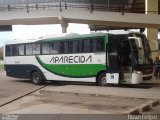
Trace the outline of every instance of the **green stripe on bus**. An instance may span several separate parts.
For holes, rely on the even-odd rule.
[[[104,47],[106,52],[106,46],[108,43],[108,39],[109,41],[108,35],[105,35],[104,42],[105,40],[105,46]]]
[[[67,77],[80,78],[91,77],[95,77],[99,71],[104,70],[106,69],[106,65],[98,64],[45,64],[37,55],[36,58],[40,65],[48,71],[54,74],[61,76]]]
[[[105,38],[105,45],[108,44],[108,35],[106,35]]]

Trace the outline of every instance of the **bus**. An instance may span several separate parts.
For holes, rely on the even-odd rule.
[[[6,75],[10,77],[23,78],[30,79],[33,83],[37,85],[42,84],[47,80],[49,81],[53,80],[58,81],[71,81],[90,82],[94,82],[100,86],[104,86],[108,84],[139,84],[151,79],[153,70],[152,65],[151,52],[149,44],[147,39],[145,35],[139,33],[128,32],[124,33],[98,33],[81,35],[77,34],[63,34],[60,36],[52,36],[42,37],[37,39],[25,40],[13,40],[6,43],[4,47],[4,63]]]

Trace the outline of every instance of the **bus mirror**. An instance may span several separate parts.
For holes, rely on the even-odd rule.
[[[142,43],[142,39],[139,37],[129,37],[129,40],[133,40],[137,43],[138,47],[138,49],[142,49],[143,47]]]
[[[143,47],[142,43],[142,39],[140,38],[138,38],[138,40],[139,48],[142,49]]]

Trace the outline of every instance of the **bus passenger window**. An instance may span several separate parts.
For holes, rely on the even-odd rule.
[[[80,53],[84,52],[84,40],[78,40],[78,44],[79,42],[78,47],[78,52]]]
[[[32,45],[33,44],[26,44],[26,55],[32,55],[32,49],[33,51]]]
[[[53,42],[55,43],[50,43],[50,50],[49,48],[50,54],[56,54],[60,52],[60,48],[59,50],[60,46],[60,42]]]
[[[69,41],[69,53],[73,53],[73,41]]]
[[[63,41],[61,42],[60,43],[60,53],[68,53],[68,41]]]
[[[12,50],[12,56],[18,56],[19,54],[18,45],[13,45]]]
[[[11,45],[7,45],[6,48],[6,52],[5,50],[6,56],[12,56],[12,46]]]
[[[42,43],[42,54],[49,54],[49,44],[48,43],[44,43],[43,45]]]
[[[79,48],[78,43],[80,41],[75,40],[77,41],[69,41],[69,53],[77,53],[79,49],[77,48]]]
[[[19,52],[19,55],[24,55],[24,45],[19,45],[19,50],[18,48]]]
[[[64,53],[68,53],[68,41],[65,41],[64,44]]]
[[[52,54],[54,54],[55,53],[54,48],[54,43],[50,43],[49,49],[49,53]]]
[[[54,44],[54,48],[53,53],[60,53],[60,49],[59,51],[60,46],[60,42],[55,42]]]
[[[97,52],[101,52],[104,51],[104,39],[102,38],[98,38],[97,43]]]
[[[33,44],[33,54],[35,55],[40,54],[40,44],[35,44],[37,43]]]
[[[84,40],[84,51],[87,52],[93,52],[93,40],[91,39],[86,39],[88,40]]]
[[[78,47],[79,41],[75,40],[77,41],[73,41],[73,53],[77,53],[79,49],[79,45]]]

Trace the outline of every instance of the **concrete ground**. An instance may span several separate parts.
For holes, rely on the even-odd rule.
[[[143,84],[132,86],[123,85],[119,86],[115,86],[99,87],[92,84],[84,83],[68,82],[52,83],[45,86],[36,86],[25,80],[21,80],[10,78],[5,76],[4,72],[0,72],[0,103],[1,103],[8,99],[12,100],[14,98],[23,94],[23,95],[27,95],[10,103],[0,107],[0,113],[6,113],[33,114],[91,114],[121,114],[125,113],[129,110],[147,102],[155,99],[160,101],[160,93],[159,95],[160,87],[160,80],[156,80]],[[145,114],[155,113],[159,113],[160,107],[156,106],[150,111]],[[33,91],[36,91],[28,95],[26,94]]]
[[[5,73],[6,72],[2,71],[0,73],[0,106],[3,105],[3,104],[8,102],[19,97],[31,92],[32,91],[34,91],[41,88],[42,87],[44,86],[36,86],[32,84],[31,83],[31,82],[27,80],[23,80],[22,78],[22,80],[14,78],[6,77]]]
[[[0,113],[11,113],[26,114],[24,113],[31,114],[122,114],[126,112],[128,110],[139,105],[149,101],[149,99],[126,98],[122,97],[110,96],[96,96],[83,94],[79,95],[69,93],[51,92],[46,92],[42,90],[43,91],[38,91],[31,94],[25,97],[13,102],[12,103],[0,108]]]

